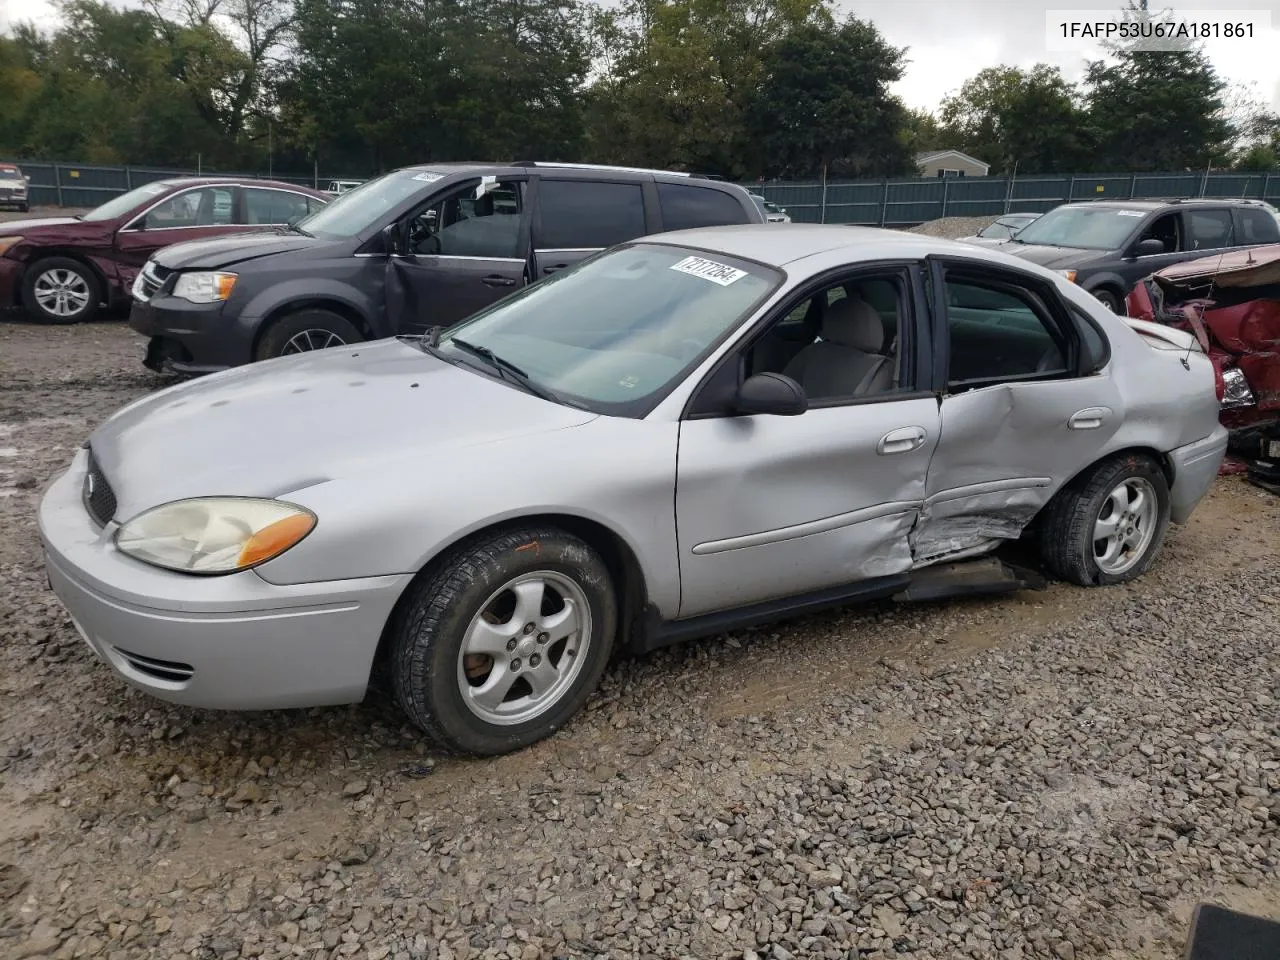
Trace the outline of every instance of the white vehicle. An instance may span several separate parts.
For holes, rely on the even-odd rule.
[[[334,196],[339,196],[359,186],[366,181],[350,180],[331,180],[325,190],[325,192]]]

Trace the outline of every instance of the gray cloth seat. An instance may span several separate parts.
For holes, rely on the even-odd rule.
[[[821,339],[803,348],[782,371],[801,385],[811,399],[860,396],[888,389],[892,382],[892,365],[884,354],[884,328],[880,314],[860,298],[845,297],[830,305],[826,310],[821,329]]]

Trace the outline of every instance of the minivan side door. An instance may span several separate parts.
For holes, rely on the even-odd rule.
[[[601,250],[652,232],[646,222],[644,192],[645,184],[638,181],[618,181],[587,179],[560,179],[541,177],[537,181],[533,227],[533,278],[538,279],[569,267]]]
[[[450,327],[526,284],[529,224],[526,200],[527,180],[521,177],[485,183],[485,193],[475,196],[482,181],[477,177],[446,193],[433,196],[399,222],[399,250],[387,258],[385,292],[387,318],[392,329],[400,333],[420,333],[435,325]]]

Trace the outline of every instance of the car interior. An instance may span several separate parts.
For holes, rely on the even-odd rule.
[[[842,282],[816,292],[777,323],[752,347],[747,356],[745,375],[767,372],[779,372],[799,382],[811,400],[873,395],[896,388],[901,371],[898,344],[898,323],[903,294],[898,278],[884,277]]]
[[[1135,246],[1142,241],[1148,239],[1157,239],[1163,243],[1165,253],[1177,252],[1183,249],[1179,218],[1178,213],[1169,213],[1159,217],[1137,237],[1134,242]]]

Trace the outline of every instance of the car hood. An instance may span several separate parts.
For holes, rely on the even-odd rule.
[[[125,520],[160,503],[196,496],[286,497],[290,492],[336,479],[395,469],[397,462],[429,449],[443,458],[462,448],[577,426],[596,418],[596,414],[546,401],[479,373],[431,356],[411,343],[392,339],[256,363],[178,385],[125,406],[90,435],[89,447],[117,497],[117,519]],[[406,482],[426,482],[424,477],[406,477]]]
[[[169,246],[157,252],[153,258],[160,266],[170,269],[213,269],[225,267],[245,261],[306,248],[327,242],[300,233],[272,232],[249,232],[205,239],[186,241]]]
[[[989,247],[1000,246],[1007,243],[1007,238],[990,238],[973,235],[959,238],[959,242],[979,246]]]
[[[97,221],[89,222],[70,217],[49,217],[12,220],[0,224],[0,237],[19,235],[30,241],[50,240],[71,243],[99,238],[104,235],[110,235],[113,231],[115,221]]]
[[[995,248],[1001,252],[1052,269],[1073,269],[1092,264],[1105,258],[1108,254],[1104,251],[1046,245],[1020,243],[1013,240],[1006,240],[996,244]]]

